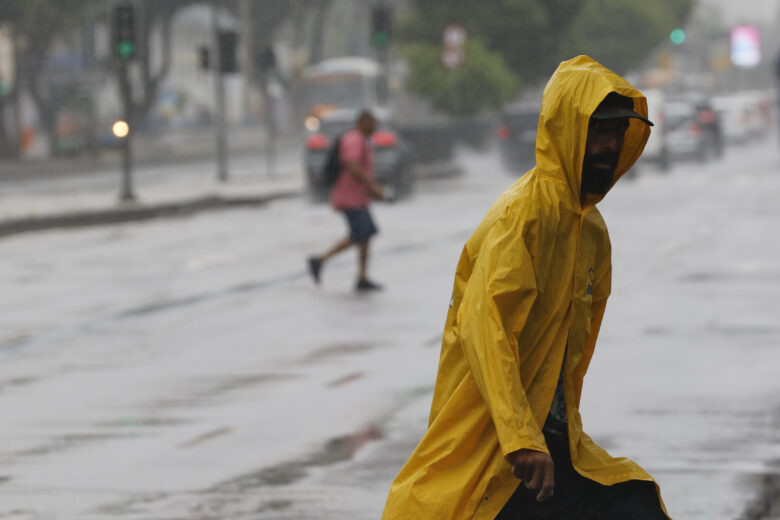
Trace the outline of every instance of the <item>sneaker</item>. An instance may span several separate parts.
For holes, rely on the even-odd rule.
[[[320,283],[320,274],[322,266],[322,260],[316,257],[308,257],[308,265],[309,271],[315,283],[318,284]]]
[[[368,279],[361,279],[356,283],[355,290],[363,292],[364,291],[373,291],[382,290],[382,286]]]

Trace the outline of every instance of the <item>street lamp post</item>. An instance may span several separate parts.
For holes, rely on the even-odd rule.
[[[211,16],[213,39],[213,45],[215,84],[216,108],[215,113],[216,135],[217,175],[218,181],[225,183],[228,179],[227,152],[226,148],[225,93],[223,73],[223,66],[221,52],[220,41],[219,18],[218,7],[214,4],[211,11]]]

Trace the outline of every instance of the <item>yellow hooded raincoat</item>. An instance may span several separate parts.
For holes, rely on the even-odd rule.
[[[583,378],[593,353],[611,283],[610,241],[604,220],[595,206],[596,196],[580,203],[580,179],[590,115],[610,91],[633,98],[635,111],[647,117],[647,103],[643,95],[623,79],[585,55],[561,63],[545,88],[537,133],[536,166],[498,198],[464,248],[457,267],[452,300],[446,322],[428,430],[390,488],[383,520],[426,520],[475,519],[493,520],[519,484],[504,456],[523,447],[549,453],[541,429],[547,417],[564,360],[564,389],[572,464],[581,475],[605,485],[635,479],[653,481],[645,471],[628,459],[611,457],[583,432],[579,407]],[[616,181],[639,157],[650,134],[648,125],[631,118],[615,175]]]

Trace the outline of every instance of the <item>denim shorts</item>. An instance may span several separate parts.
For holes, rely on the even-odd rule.
[[[349,228],[349,236],[352,241],[359,244],[366,243],[378,230],[372,218],[370,211],[366,208],[358,209],[341,209],[347,221]]]

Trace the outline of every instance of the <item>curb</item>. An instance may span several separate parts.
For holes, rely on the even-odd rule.
[[[300,190],[287,190],[264,195],[245,197],[229,197],[213,195],[179,202],[150,205],[127,206],[95,211],[80,211],[36,217],[10,219],[0,223],[0,238],[18,234],[62,228],[88,227],[146,220],[157,218],[173,218],[187,216],[209,210],[228,209],[245,206],[260,206],[277,199],[293,198],[301,195]]]

